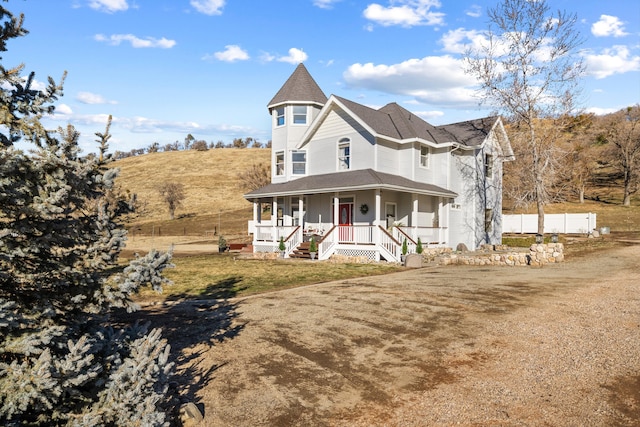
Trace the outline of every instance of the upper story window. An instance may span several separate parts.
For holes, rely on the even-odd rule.
[[[493,158],[494,156],[490,154],[485,154],[485,157],[484,170],[486,178],[493,178]]]
[[[280,151],[275,153],[275,165],[276,175],[279,176],[283,176],[285,171],[284,166],[285,166],[284,151]]]
[[[306,174],[306,151],[292,151],[292,173],[295,175],[302,175]]]
[[[307,124],[307,107],[305,106],[293,106],[293,124]]]
[[[275,109],[276,113],[276,126],[283,126],[285,123],[285,107],[279,107]]]
[[[430,158],[430,147],[429,147],[425,145],[421,145],[420,150],[420,166],[424,168],[429,168]]]
[[[338,151],[338,170],[349,170],[351,162],[350,147],[350,138],[343,138],[339,140]]]

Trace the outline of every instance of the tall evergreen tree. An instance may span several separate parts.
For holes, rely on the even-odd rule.
[[[170,265],[170,253],[154,252],[136,259],[123,269],[118,266],[118,256],[125,243],[126,234],[116,221],[128,208],[126,201],[109,197],[118,171],[107,167],[112,158],[107,154],[109,131],[98,133],[100,156],[82,156],[78,146],[78,132],[71,126],[55,132],[45,130],[39,119],[54,111],[54,103],[62,93],[62,86],[50,79],[46,90],[33,89],[33,72],[26,79],[22,77],[23,67],[5,68],[0,60],[0,425],[14,426],[23,425],[167,425],[165,410],[168,403],[167,383],[173,366],[168,360],[169,347],[158,330],[148,331],[145,325],[136,324],[125,328],[115,328],[111,316],[115,308],[137,309],[130,297],[142,286],[150,285],[157,289],[167,282],[160,273]],[[23,16],[17,17],[0,4],[0,51],[6,51],[8,40],[28,34],[22,26]],[[34,147],[27,153],[17,148],[17,143]]]

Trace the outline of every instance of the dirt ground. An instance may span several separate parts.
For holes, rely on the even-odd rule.
[[[156,325],[163,327],[177,361],[181,393],[204,410],[204,421],[198,425],[215,426],[556,426],[640,426],[640,244],[622,248],[572,259],[569,253],[566,263],[542,267],[471,267],[455,266],[415,269],[389,275],[332,282],[239,299],[174,303],[168,306],[146,307],[142,313]]]

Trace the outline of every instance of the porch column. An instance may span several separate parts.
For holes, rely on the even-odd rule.
[[[447,199],[443,198],[443,204],[442,208],[443,210],[442,214],[444,219],[441,226],[446,227],[443,234],[443,241],[450,245],[450,236],[449,238],[450,231],[449,227],[450,223],[450,203],[452,199]]]
[[[336,226],[340,223],[339,210],[339,194],[335,192],[333,199],[333,203],[334,207],[333,212],[333,225]]]
[[[418,216],[419,208],[419,202],[418,195],[414,193],[412,195],[412,222],[413,234],[412,236],[413,240],[417,241],[418,229],[419,223],[418,225],[418,220],[419,214]]]
[[[303,228],[304,230],[304,200],[303,196],[300,196],[299,199],[298,207],[299,211],[298,210],[299,216],[299,226]]]
[[[260,212],[259,205],[261,205],[257,202],[253,202],[253,218],[254,224],[257,223],[259,223],[260,219]]]
[[[381,190],[376,188],[375,193],[375,214],[374,223],[375,227],[374,232],[374,244],[379,245],[381,241],[381,234],[380,236],[381,231],[379,227],[381,224],[381,218],[382,211],[381,213],[382,208],[381,201]]]
[[[277,234],[277,218],[278,214],[277,209],[278,209],[277,202],[277,198],[273,196],[272,203],[271,213],[272,233],[272,240],[274,241],[279,240]]]
[[[445,224],[444,212],[443,197],[438,197],[438,226],[439,228],[438,233],[439,243],[443,243],[441,242],[446,241],[447,237],[445,236],[442,227],[443,229],[443,224]]]

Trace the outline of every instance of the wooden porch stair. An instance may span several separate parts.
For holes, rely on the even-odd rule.
[[[302,242],[293,251],[289,256],[290,258],[301,259],[311,259],[310,250],[309,252],[310,242]]]

